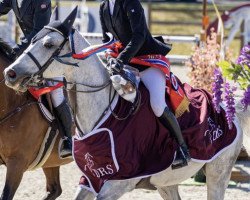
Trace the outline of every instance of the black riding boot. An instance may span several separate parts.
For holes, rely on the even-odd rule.
[[[61,128],[64,136],[63,141],[62,148],[61,148],[59,153],[60,155],[60,157],[64,158],[72,155],[72,131],[73,119],[73,115],[70,107],[66,100],[64,100],[59,106],[55,108],[56,114],[56,115],[62,126]]]
[[[175,169],[183,167],[189,164],[187,162],[191,160],[188,148],[183,138],[180,127],[176,118],[172,112],[170,111],[168,107],[166,107],[163,114],[159,118],[159,119],[164,126],[166,128],[170,131],[171,135],[176,139],[179,145],[179,147],[177,151],[176,157],[173,163],[172,164],[172,169]]]

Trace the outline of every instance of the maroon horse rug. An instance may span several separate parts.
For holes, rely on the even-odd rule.
[[[116,119],[109,110],[100,123],[96,126],[92,132],[82,137],[78,136],[74,136],[74,143],[73,152],[75,161],[83,173],[82,183],[95,194],[100,191],[106,180],[119,180],[149,176],[162,171],[169,167],[172,163],[174,159],[176,150],[178,146],[175,140],[171,136],[169,131],[163,127],[151,109],[148,90],[141,83],[140,89],[142,100],[138,111],[125,120],[121,121]],[[190,103],[188,109],[178,119],[184,137],[189,147],[190,153],[193,161],[202,162],[209,162],[214,159],[236,141],[237,135],[237,131],[235,126],[230,130],[227,123],[224,111],[218,114],[213,107],[210,94],[203,90],[195,89],[187,84],[183,84],[182,87]],[[120,117],[126,116],[131,106],[130,103],[116,96],[112,103],[112,107],[115,113]]]

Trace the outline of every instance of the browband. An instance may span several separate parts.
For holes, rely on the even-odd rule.
[[[57,32],[63,36],[65,37],[65,36],[62,32],[55,28],[50,26],[44,26],[45,29],[47,29]]]

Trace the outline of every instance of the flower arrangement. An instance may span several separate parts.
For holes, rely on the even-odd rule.
[[[226,58],[222,62],[220,56],[221,48],[217,41],[217,34],[212,30],[211,36],[207,38],[206,42],[199,46],[195,48],[194,52],[190,59],[186,64],[186,65],[192,69],[189,75],[191,79],[191,85],[195,87],[202,88],[208,91],[213,93],[213,103],[215,108],[218,113],[221,111],[220,103],[224,102],[227,120],[229,127],[231,129],[235,114],[235,100],[234,95],[237,88],[234,84],[231,84],[227,81],[232,81],[241,83],[241,88],[246,90],[244,97],[241,101],[245,109],[250,103],[250,46],[242,50],[241,55],[238,60],[236,64],[229,61],[231,56],[229,51],[226,52]]]
[[[242,49],[238,58],[236,62],[222,61],[218,62],[217,64],[219,68],[215,71],[214,75],[213,94],[214,94],[213,101],[216,108],[218,107],[220,102],[222,102],[222,88],[224,83],[224,99],[226,103],[226,110],[227,118],[230,128],[234,119],[235,111],[235,100],[234,100],[236,88],[238,88],[244,91],[244,94],[241,100],[242,107],[245,111],[250,104],[250,46],[246,45]],[[235,86],[231,86],[226,80],[232,81],[235,85]]]
[[[185,64],[191,69],[189,74],[190,80],[191,85],[194,87],[201,88],[206,90],[210,92],[212,92],[212,86],[213,80],[210,78],[213,77],[214,69],[218,66],[215,64],[219,61],[220,57],[220,46],[217,41],[217,34],[212,30],[211,36],[207,38],[206,42],[202,42],[201,45],[195,47],[193,53],[191,57]]]

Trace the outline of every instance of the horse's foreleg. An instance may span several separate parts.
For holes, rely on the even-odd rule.
[[[242,135],[241,135],[238,141],[231,147],[223,153],[217,158],[213,161],[205,165],[205,169],[208,195],[208,200],[219,200],[224,199],[225,191],[228,185],[230,178],[232,169],[240,152],[242,143]]]
[[[17,189],[22,179],[23,175],[23,174],[26,170],[27,166],[27,164],[24,160],[24,159],[19,158],[18,160],[15,156],[15,158],[7,159],[6,164],[7,170],[6,179],[3,191],[0,199],[3,200],[12,200]]]
[[[94,194],[86,189],[82,188],[79,186],[77,189],[76,194],[75,192],[75,197],[72,199],[77,200],[94,200],[95,198]]]
[[[118,199],[125,193],[131,191],[136,188],[137,183],[141,180],[137,179],[130,179],[132,180],[114,181],[110,181],[106,182],[97,196],[97,200],[114,200]],[[78,189],[75,197],[74,200],[92,200],[96,197],[91,192],[85,189],[79,187]]]
[[[225,191],[228,185],[228,184],[230,177],[232,166],[228,166],[224,165],[224,169],[220,168],[222,167],[218,165],[208,165],[210,166],[206,166],[206,173],[207,191],[207,199],[210,200],[219,200],[224,199]]]
[[[178,185],[172,185],[174,186],[161,187],[157,187],[157,189],[159,193],[164,200],[181,200],[181,198],[178,191]]]
[[[132,179],[128,180],[117,181],[111,180],[113,181],[108,181],[105,183],[97,197],[97,200],[111,200],[118,199],[124,194],[133,190],[136,186],[140,179]]]
[[[43,168],[44,173],[46,177],[46,190],[47,192],[45,197],[43,197],[43,200],[54,200],[59,196],[61,195],[62,191],[60,183],[59,172],[59,166],[57,167]]]

